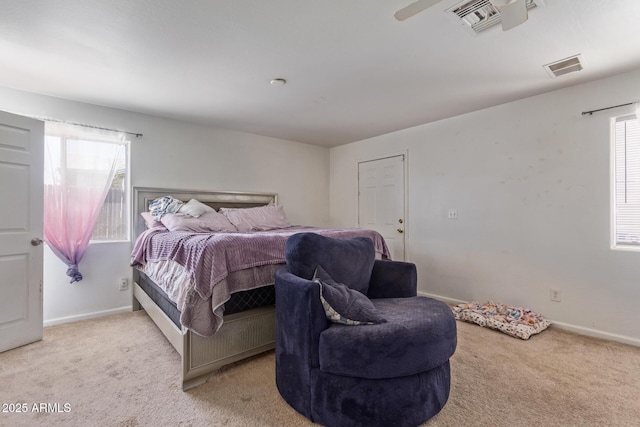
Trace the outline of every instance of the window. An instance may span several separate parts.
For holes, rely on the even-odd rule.
[[[73,191],[100,193],[104,192],[104,183],[114,173],[104,202],[101,208],[96,225],[91,236],[91,241],[120,241],[129,239],[128,172],[128,142],[121,134],[113,132],[95,132],[77,127],[47,122],[45,130],[45,151],[47,158],[45,165],[45,185],[63,185]],[[54,207],[45,206],[45,211]]]
[[[637,246],[640,250],[640,123],[636,115],[615,118],[613,153],[613,238],[614,246]]]

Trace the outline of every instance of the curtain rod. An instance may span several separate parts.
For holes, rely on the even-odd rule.
[[[593,113],[607,110],[620,107],[632,105],[636,103],[637,102],[632,102],[628,103],[612,106],[599,109],[597,109],[589,111],[585,111],[580,114],[584,115],[592,115]]]
[[[134,136],[138,138],[143,136],[143,134],[115,129],[96,126],[87,124],[72,122],[43,117],[34,116],[30,116],[30,117],[41,120],[46,121],[60,123],[67,124],[84,127],[96,129],[110,131],[123,133]]]

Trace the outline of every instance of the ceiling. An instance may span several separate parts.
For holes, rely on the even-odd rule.
[[[504,33],[498,25],[476,36],[443,11],[460,1],[446,0],[401,23],[392,14],[414,0],[189,0],[0,0],[0,86],[128,110],[329,147],[356,141],[623,72],[640,67],[640,0],[544,0],[545,5],[530,11],[528,22]],[[541,66],[580,53],[585,64],[583,71],[552,79]],[[274,86],[269,83],[274,77],[288,80],[285,86]]]

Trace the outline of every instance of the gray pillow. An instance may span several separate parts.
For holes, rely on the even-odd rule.
[[[330,321],[347,325],[377,324],[386,322],[380,312],[366,296],[360,292],[349,288],[343,284],[335,282],[320,265],[316,269],[312,280],[320,285],[320,298],[327,317]]]

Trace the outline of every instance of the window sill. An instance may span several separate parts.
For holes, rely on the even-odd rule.
[[[619,245],[621,244],[616,245],[614,244],[611,248],[612,250],[621,251],[636,252],[640,252],[640,245]]]
[[[132,241],[128,239],[124,239],[122,240],[91,240],[89,243],[90,245],[99,244],[120,243],[129,243]]]

